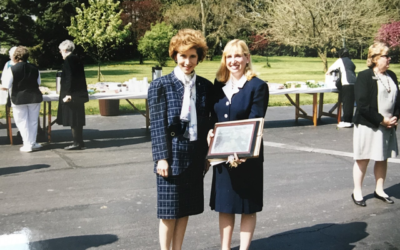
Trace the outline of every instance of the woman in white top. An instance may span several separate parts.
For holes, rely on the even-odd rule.
[[[354,103],[355,99],[354,94],[354,85],[356,81],[356,76],[355,71],[356,67],[349,57],[349,52],[346,48],[339,50],[339,59],[333,64],[329,68],[326,74],[330,74],[333,70],[340,70],[341,77],[339,85],[337,84],[338,89],[340,93],[343,104],[343,118],[341,122],[336,127],[343,128],[348,128],[353,126],[352,122],[354,110]]]
[[[36,142],[40,104],[43,101],[42,94],[39,89],[39,86],[41,82],[40,78],[40,74],[37,67],[27,62],[29,56],[29,52],[27,48],[20,45],[15,51],[12,57],[14,65],[7,69],[4,74],[3,83],[3,87],[10,90],[11,102],[15,122],[21,134],[23,142],[23,147],[19,148],[21,152],[31,152],[34,150],[40,149],[42,146]]]

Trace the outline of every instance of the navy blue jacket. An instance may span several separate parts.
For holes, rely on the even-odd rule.
[[[151,136],[154,167],[154,171],[156,174],[157,161],[163,159],[167,159],[171,171],[170,175],[178,175],[188,168],[192,163],[204,165],[205,158],[208,148],[207,139],[206,141],[208,131],[212,128],[211,120],[212,98],[212,92],[213,86],[211,82],[204,78],[196,75],[196,105],[198,136],[197,141],[191,141],[183,136],[177,128],[181,128],[180,116],[184,91],[184,87],[172,71],[171,73],[152,81],[148,93],[148,99],[150,115]]]
[[[213,117],[216,122],[221,122],[232,121],[255,118],[264,118],[267,110],[269,98],[269,92],[268,85],[263,81],[256,77],[255,77],[248,81],[244,84],[243,88],[239,88],[239,92],[233,95],[230,103],[223,90],[225,84],[215,80],[214,87],[214,108]],[[259,160],[263,161],[263,148],[261,148]]]

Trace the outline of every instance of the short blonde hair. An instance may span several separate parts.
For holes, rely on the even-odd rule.
[[[26,62],[28,60],[29,56],[29,51],[26,47],[22,46],[18,46],[15,50],[14,54],[13,55],[14,60],[18,62],[19,60]]]
[[[196,49],[198,57],[198,62],[201,62],[206,57],[208,49],[206,41],[203,35],[200,31],[191,29],[183,29],[178,31],[178,33],[171,39],[169,49],[169,56],[174,60],[176,60],[176,56],[179,52],[183,52],[192,49]]]
[[[389,47],[384,43],[380,42],[375,42],[374,44],[369,47],[367,62],[367,66],[370,68],[374,68],[376,65],[377,60],[379,59],[381,55],[385,54],[389,51]]]
[[[227,43],[224,49],[223,54],[221,59],[221,63],[216,75],[216,79],[220,82],[225,83],[229,80],[230,75],[230,71],[228,69],[226,65],[226,57],[228,53],[232,53],[232,51],[238,52],[239,53],[245,56],[250,56],[250,52],[248,47],[244,41],[238,39],[234,39]],[[246,76],[247,80],[251,80],[252,78],[256,76],[256,74],[252,68],[252,66],[251,57],[250,59],[244,70],[244,75]]]

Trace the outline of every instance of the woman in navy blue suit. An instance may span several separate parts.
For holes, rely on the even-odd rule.
[[[256,224],[256,213],[262,210],[263,204],[263,148],[261,147],[259,157],[254,159],[238,159],[236,155],[234,160],[231,160],[230,164],[224,163],[217,164],[213,168],[213,175],[212,188],[210,202],[211,209],[219,212],[219,222],[222,250],[231,249],[230,247],[235,218],[235,214],[241,214],[240,243],[240,249],[248,249],[250,245]],[[263,81],[258,78],[252,68],[251,60],[249,50],[245,42],[241,40],[236,39],[229,42],[226,46],[223,53],[220,67],[217,73],[214,85],[214,115],[216,122],[222,122],[264,117],[267,109],[269,97],[268,85]],[[211,129],[208,136],[214,136]]]
[[[207,151],[207,134],[211,126],[210,115],[212,107],[212,83],[206,79],[196,75],[194,69],[205,57],[208,49],[204,38],[201,32],[190,29],[185,29],[180,31],[170,40],[169,55],[177,64],[173,72],[152,82],[148,92],[148,98],[150,110],[152,150],[157,183],[157,216],[160,220],[159,231],[160,247],[165,250],[170,249],[172,242],[172,249],[181,249],[189,215],[201,214],[204,209],[203,180],[203,172],[209,169],[205,158]]]

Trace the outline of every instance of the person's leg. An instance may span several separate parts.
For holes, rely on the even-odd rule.
[[[75,127],[77,135],[77,141],[79,145],[79,146],[83,148],[84,147],[83,136],[83,126],[79,126]]]
[[[220,229],[221,249],[224,250],[230,250],[232,235],[234,227],[235,219],[235,214],[221,213],[219,213],[219,225]]]
[[[384,197],[388,197],[388,196],[384,191],[383,187],[386,176],[387,170],[387,160],[385,161],[376,161],[374,167],[374,173],[376,181],[376,185],[375,192],[380,196]]]
[[[174,232],[176,223],[176,220],[174,219],[162,219],[160,220],[159,229],[159,236],[160,246],[161,250],[170,250],[170,248]]]
[[[38,125],[38,119],[40,108],[40,103],[36,103],[34,104],[28,104],[28,129],[28,141],[32,146],[36,144],[37,133]]]
[[[172,245],[172,250],[181,250],[182,248],[183,241],[189,217],[187,216],[185,217],[183,217],[176,220],[175,227],[173,234]]]
[[[27,105],[16,105],[12,107],[14,120],[17,127],[20,132],[24,146],[30,146],[29,142],[28,141],[28,110]]]
[[[342,89],[342,93],[343,107],[343,121],[348,123],[352,123],[352,119],[354,114],[354,102],[355,98],[354,93],[354,85],[344,85]]]
[[[248,250],[250,246],[255,228],[256,224],[256,213],[252,213],[254,214],[242,214],[240,230],[240,250]]]
[[[363,181],[366,171],[369,161],[369,159],[365,159],[367,160],[356,160],[353,167],[353,176],[354,188],[353,192],[354,198],[355,200],[359,201],[363,200],[362,189],[362,185]]]
[[[79,137],[78,132],[79,134],[77,127],[71,127],[71,131],[73,139],[73,145],[78,145],[78,141],[77,141],[78,139],[78,135]]]

